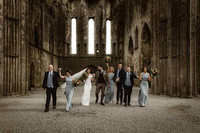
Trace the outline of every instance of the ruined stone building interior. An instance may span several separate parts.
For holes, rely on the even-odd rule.
[[[199,1],[191,0],[173,0],[169,1],[161,0],[157,1],[153,0],[9,0],[1,0],[1,20],[1,27],[0,68],[1,72],[0,87],[0,96],[4,96],[25,94],[33,88],[41,87],[43,74],[47,69],[48,64],[53,64],[55,71],[59,66],[64,70],[69,69],[74,73],[81,70],[89,65],[95,65],[102,64],[105,68],[105,55],[111,55],[111,65],[116,66],[118,62],[123,62],[124,66],[131,66],[133,72],[138,75],[141,71],[142,66],[147,65],[148,69],[157,68],[160,72],[160,76],[151,83],[153,93],[158,94],[164,94],[172,96],[185,97],[194,97],[200,94],[200,70],[199,25]],[[106,51],[107,46],[106,43],[106,27],[110,21],[111,39],[109,44],[111,49]],[[93,24],[93,43],[89,52],[89,43],[88,31],[90,22]],[[76,42],[70,41],[75,37]],[[76,33],[72,37],[72,31]],[[76,28],[72,29],[73,23]]]
[[[48,65],[51,63],[56,71],[60,66],[63,72],[69,68],[73,74],[78,72],[89,66],[94,68],[98,65],[102,65],[106,69],[105,57],[110,55],[111,59],[109,64],[117,68],[117,63],[122,63],[123,67],[130,66],[132,71],[137,75],[139,75],[143,66],[147,66],[149,70],[154,69],[158,69],[159,75],[151,81],[150,88],[150,93],[154,96],[166,96],[170,98],[178,98],[182,100],[189,98],[196,99],[200,94],[200,0],[0,0],[0,95],[1,99],[9,99],[16,96],[27,96],[42,86],[44,74],[48,69]],[[140,83],[139,80],[135,80],[135,86],[139,87]]]

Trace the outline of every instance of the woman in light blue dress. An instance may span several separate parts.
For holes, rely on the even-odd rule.
[[[151,80],[149,73],[147,71],[147,67],[143,67],[142,71],[143,69],[143,71],[140,75],[140,82],[141,80],[140,85],[140,89],[138,101],[141,107],[145,107],[147,106],[147,102],[148,94],[149,86],[148,81],[152,81]]]
[[[62,76],[60,70],[59,73],[61,78],[65,79],[66,83],[66,87],[65,91],[67,103],[66,104],[66,110],[68,113],[70,109],[71,111],[72,107],[72,99],[74,88],[73,83],[73,79],[71,75],[71,73],[68,69],[66,72],[66,76]]]
[[[109,77],[110,86],[107,86],[107,89],[105,95],[105,103],[108,103],[112,101],[113,104],[114,92],[114,83],[113,79],[114,75],[114,69],[111,65],[110,67],[107,63],[108,70],[107,68],[108,79]]]

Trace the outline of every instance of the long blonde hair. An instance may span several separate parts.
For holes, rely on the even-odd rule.
[[[110,71],[107,72],[111,73],[114,73],[114,68],[115,67],[111,66],[107,69]]]

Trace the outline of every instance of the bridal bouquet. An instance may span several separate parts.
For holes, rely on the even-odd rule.
[[[85,71],[82,75],[81,79],[84,80],[86,80],[88,77],[88,73],[86,72]]]
[[[76,86],[81,84],[81,81],[79,80],[73,80],[73,84],[76,88]]]
[[[153,76],[154,77],[158,76],[159,73],[157,69],[153,69],[152,68],[151,73]]]
[[[109,63],[111,61],[111,57],[110,56],[106,56],[105,61],[106,59],[106,63]]]

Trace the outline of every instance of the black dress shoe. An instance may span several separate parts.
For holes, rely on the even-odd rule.
[[[103,103],[101,103],[99,104],[104,106],[106,104]]]
[[[53,109],[56,109],[56,106],[53,106]]]
[[[47,108],[43,111],[45,112],[49,112],[49,109]]]
[[[131,106],[131,104],[128,104],[128,106]]]
[[[119,104],[117,100],[116,104]]]
[[[122,105],[122,102],[120,102],[120,105]]]
[[[125,107],[128,105],[124,104]]]

